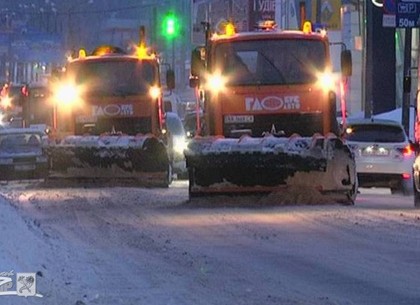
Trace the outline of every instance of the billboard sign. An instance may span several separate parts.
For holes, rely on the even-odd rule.
[[[311,20],[314,24],[317,23],[317,19],[319,19],[319,23],[326,25],[328,30],[336,31],[341,30],[341,0],[323,0],[319,1],[312,1],[312,20]]]
[[[218,32],[222,26],[229,21],[234,21],[237,32],[253,31],[256,24],[261,20],[275,20],[275,8],[276,0],[193,0],[192,5],[191,19],[192,21],[192,43],[196,45],[203,45],[205,37],[203,22],[209,22],[211,27],[211,32]]]

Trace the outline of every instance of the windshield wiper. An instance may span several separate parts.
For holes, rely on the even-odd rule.
[[[260,54],[265,60],[265,61],[269,63],[272,68],[276,71],[280,79],[280,82],[285,83],[286,81],[286,80],[283,74],[278,68],[264,53],[260,53]]]

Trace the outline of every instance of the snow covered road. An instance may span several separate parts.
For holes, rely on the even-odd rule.
[[[362,190],[354,207],[342,206],[334,204],[289,206],[244,204],[240,199],[226,204],[202,200],[193,205],[187,202],[187,182],[177,181],[169,189],[111,188],[39,188],[30,183],[21,185],[13,183],[1,186],[0,243],[0,272],[37,272],[37,290],[44,298],[9,296],[0,296],[0,304],[169,304],[236,304],[337,305],[364,304],[369,305],[420,304],[420,210],[413,209],[413,198],[387,194],[382,190]]]

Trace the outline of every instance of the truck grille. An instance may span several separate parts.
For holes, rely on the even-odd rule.
[[[99,135],[103,133],[110,132],[114,129],[117,132],[121,132],[128,135],[145,134],[152,132],[151,123],[151,118],[147,117],[137,118],[126,118],[112,118],[100,119],[96,122],[91,124],[77,124],[76,129],[76,134],[84,134],[89,133],[95,135]]]
[[[13,158],[13,163],[16,164],[32,163],[36,163],[36,157],[19,157],[17,158]]]
[[[270,132],[274,126],[276,133],[284,133],[285,136],[289,136],[294,133],[298,133],[302,136],[311,136],[317,132],[323,134],[323,128],[322,113],[308,113],[306,114],[298,114],[254,115],[254,119],[253,123],[224,123],[224,135],[227,137],[236,137],[241,135],[240,130],[244,131],[249,130],[249,134],[254,137],[258,137],[262,136],[264,132]]]

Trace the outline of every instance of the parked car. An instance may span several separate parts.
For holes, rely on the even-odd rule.
[[[356,120],[348,120],[344,136],[347,143],[352,149],[355,155],[359,187],[390,187],[391,193],[402,192],[405,196],[413,193],[413,165],[415,157],[415,151],[402,125],[396,121],[379,119],[360,119]]]
[[[185,130],[181,120],[177,114],[172,112],[166,112],[166,123],[170,138],[173,150],[173,170],[175,174],[177,174],[178,178],[183,178],[187,176],[187,172],[184,151],[187,146],[187,140]]]
[[[45,133],[39,129],[33,128],[5,128],[0,130],[0,180],[42,179],[45,179],[48,174],[48,159],[42,144]]]

